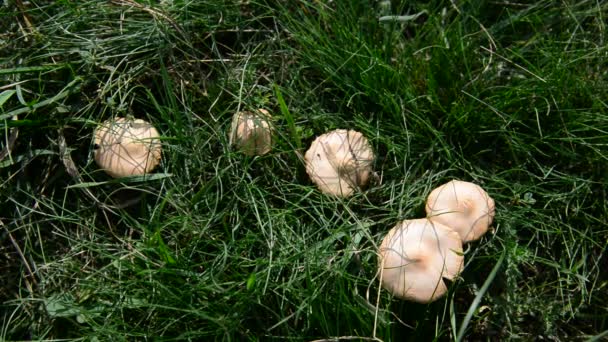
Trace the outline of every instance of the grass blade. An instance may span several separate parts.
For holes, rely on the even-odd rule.
[[[480,304],[483,297],[489,288],[491,284],[496,276],[504,260],[506,253],[504,250],[501,256],[496,263],[494,267],[473,301],[466,314],[456,338],[456,341],[458,342],[462,341],[467,328],[470,322],[472,317]]]
[[[287,106],[280,90],[278,86],[275,83],[274,88],[276,97],[280,107],[281,112],[287,122],[291,135],[294,140],[297,150],[299,150],[302,148],[302,144],[300,135],[296,127],[295,120],[294,116],[292,115]]]

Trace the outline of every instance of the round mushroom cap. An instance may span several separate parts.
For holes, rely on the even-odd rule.
[[[271,115],[266,109],[258,109],[256,113],[246,111],[238,112],[234,115],[233,119],[230,139],[230,143],[235,145],[243,153],[250,156],[267,154],[272,148],[272,138],[273,132],[270,123]]]
[[[462,243],[459,235],[445,225],[424,218],[402,221],[390,230],[381,243],[379,251],[379,262],[381,285],[396,297],[403,299],[421,303],[429,303],[443,296],[448,291],[444,279],[452,280],[461,273],[464,263]]]
[[[476,240],[486,233],[493,220],[495,213],[495,201],[479,185],[469,182],[453,180],[436,188],[427,196],[426,207],[427,217],[435,222],[441,223],[448,226],[460,234],[464,243]]]
[[[371,177],[374,153],[370,144],[362,133],[352,130],[339,129],[323,134],[315,139],[305,154],[306,170],[311,179],[323,193],[340,197],[347,197],[352,195],[354,191],[366,185]]]
[[[115,178],[136,175],[142,175],[151,171],[159,164],[161,157],[161,145],[158,131],[149,123],[140,119],[135,119],[118,118],[105,121],[96,129],[94,136],[95,149],[94,154],[94,158],[99,167],[103,169],[106,173]]]

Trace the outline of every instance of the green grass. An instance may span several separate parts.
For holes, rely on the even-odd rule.
[[[38,1],[0,4],[0,187],[0,340],[234,340],[374,338],[386,341],[462,340],[600,340],[608,334],[608,88],[607,1],[470,1],[217,1]],[[398,300],[378,288],[375,250],[385,233],[400,219],[424,217],[424,198],[433,188],[453,178],[479,183],[497,202],[494,231],[465,249],[466,266],[461,278],[451,284],[449,295],[427,306]],[[374,167],[382,181],[344,201],[323,196],[307,178],[301,157],[314,137],[334,128],[357,129],[368,137],[378,156]],[[151,121],[163,135],[163,161],[154,178],[111,181],[92,161],[92,132],[97,124],[111,117],[128,115]],[[235,152],[228,144],[231,117],[238,110],[252,110],[261,106],[271,111],[278,134],[272,153],[254,159]]]

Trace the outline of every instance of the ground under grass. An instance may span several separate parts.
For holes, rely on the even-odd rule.
[[[13,1],[0,5],[0,340],[307,340],[334,340],[357,337],[387,341],[454,340],[599,340],[608,336],[608,93],[607,2],[598,0],[472,1],[234,1],[211,0]],[[447,296],[427,306],[397,300],[378,288],[376,248],[387,231],[401,219],[424,217],[424,198],[433,188],[453,178],[479,183],[497,202],[494,230],[465,250],[466,268]],[[334,199],[321,194],[306,176],[301,156],[315,136],[335,128],[357,129],[368,137],[378,156],[374,164],[379,180],[349,199]],[[97,124],[114,116],[131,116],[151,121],[163,135],[163,162],[151,178],[111,180],[92,161],[92,133]],[[227,141],[232,116],[237,110],[269,109],[278,132],[273,152],[261,157],[247,157],[233,150]]]

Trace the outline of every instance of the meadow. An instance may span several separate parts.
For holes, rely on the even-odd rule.
[[[600,341],[608,337],[608,0],[413,0],[409,1],[339,0],[103,0],[8,0],[0,4],[0,340],[123,341],[295,340],[300,341],[496,341],[501,340]],[[490,233],[465,248],[465,271],[449,285],[449,294],[429,305],[397,300],[378,286],[377,248],[387,231],[402,219],[425,217],[424,200],[432,189],[455,178],[480,184],[496,201],[496,216]],[[306,175],[302,156],[315,137],[337,127],[362,131],[376,151],[374,182],[350,198],[335,198],[322,194]],[[141,118],[152,122],[162,134],[162,163],[150,176],[110,179],[93,161],[93,132],[100,122],[118,116]],[[253,157],[237,152],[229,143],[230,122],[237,111],[267,108],[277,133],[271,153]]]

